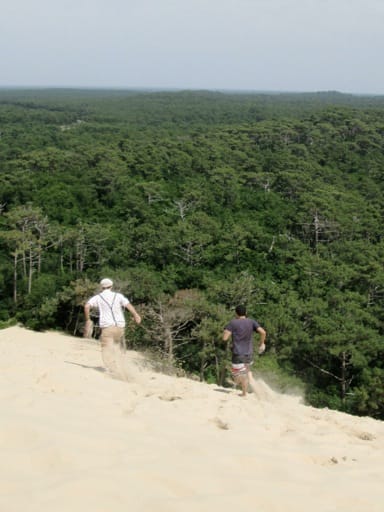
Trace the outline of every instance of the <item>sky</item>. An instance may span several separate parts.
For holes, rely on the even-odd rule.
[[[331,91],[359,94],[384,94],[384,67],[382,63],[384,52],[384,0],[12,0],[2,4],[0,19],[0,87],[65,87],[187,89],[308,92]]]

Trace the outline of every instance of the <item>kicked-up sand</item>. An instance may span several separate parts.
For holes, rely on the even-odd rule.
[[[317,409],[302,404],[299,398],[275,393],[256,375],[256,390],[245,399],[239,397],[239,391],[165,375],[150,370],[138,353],[128,350],[122,363],[121,378],[113,377],[102,369],[99,343],[51,332],[37,333],[16,326],[0,331],[0,512],[229,512],[238,511],[273,512],[384,512],[384,423],[370,418],[356,417],[326,409]]]

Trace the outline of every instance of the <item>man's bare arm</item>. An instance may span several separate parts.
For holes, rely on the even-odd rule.
[[[222,336],[223,341],[227,341],[230,337],[232,333],[231,332],[231,331],[225,329],[223,333],[223,338]]]
[[[85,326],[84,324],[83,337],[86,338],[91,338],[93,333],[93,323],[91,319],[90,318],[90,311],[91,307],[88,303],[84,306]]]
[[[130,303],[128,303],[125,307],[132,315],[136,323],[139,324],[141,323],[141,317],[137,312],[133,305]]]
[[[259,344],[258,353],[260,354],[264,353],[265,349],[266,332],[262,327],[258,327],[257,330],[260,336],[260,340]]]

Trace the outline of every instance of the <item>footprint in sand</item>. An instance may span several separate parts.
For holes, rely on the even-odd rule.
[[[219,429],[224,430],[229,430],[229,424],[220,419],[220,418],[217,417],[213,419],[213,422]]]
[[[160,394],[159,399],[165,401],[171,401],[179,400],[183,399],[179,396],[173,395],[161,395]]]

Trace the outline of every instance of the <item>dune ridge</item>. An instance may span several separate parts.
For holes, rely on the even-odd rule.
[[[142,355],[128,350],[124,361],[122,378],[114,378],[102,369],[99,342],[76,338],[53,332],[37,333],[16,326],[0,331],[0,451],[2,460],[0,474],[0,512],[121,512],[192,512],[245,510],[249,507],[260,512],[364,512],[382,512],[384,505],[384,422],[303,405],[297,397],[276,393],[257,377],[257,389],[245,399],[239,397],[239,391],[157,373],[142,364]]]

